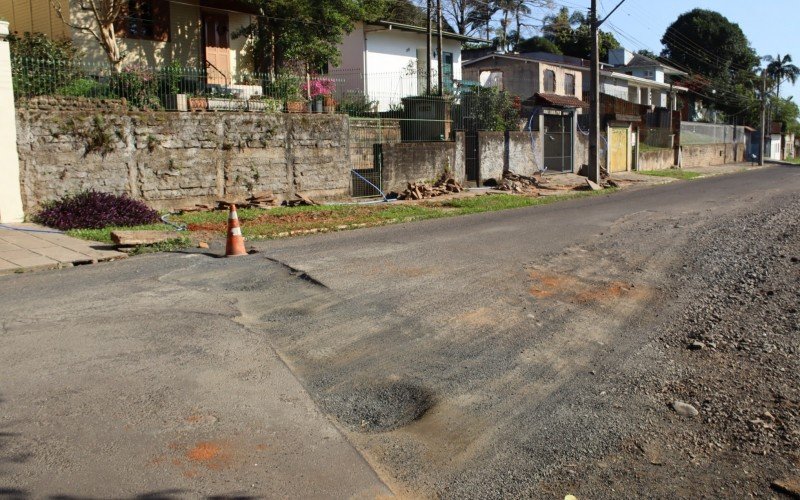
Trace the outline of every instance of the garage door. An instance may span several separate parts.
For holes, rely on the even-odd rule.
[[[609,172],[624,172],[628,170],[629,148],[629,132],[627,127],[611,127],[609,133],[610,137],[609,158]]]

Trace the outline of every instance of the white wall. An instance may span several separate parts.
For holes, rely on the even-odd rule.
[[[626,81],[614,78],[602,77],[601,80],[600,92],[609,95],[625,100],[628,100],[628,86]]]
[[[21,199],[19,169],[19,163],[16,140],[16,117],[13,94],[9,45],[5,39],[5,35],[0,35],[0,222],[6,223],[23,221],[24,216]],[[5,26],[0,26],[0,29],[5,30]]]
[[[367,52],[365,72],[367,76],[366,90],[370,99],[379,101],[379,110],[387,110],[390,105],[400,103],[400,98],[421,93],[425,90],[418,87],[418,77],[425,74],[425,64],[426,36],[422,33],[408,32],[395,29],[391,30],[368,26],[366,30],[366,48]],[[453,80],[462,80],[461,61],[461,42],[456,40],[443,39],[443,52],[453,53]],[[438,58],[432,61],[434,82],[437,77]],[[418,62],[418,52],[423,58]],[[434,38],[434,53],[436,45]]]

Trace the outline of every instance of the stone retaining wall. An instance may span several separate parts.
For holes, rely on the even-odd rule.
[[[103,104],[109,108],[76,104],[65,106],[60,103],[39,102],[35,105],[21,106],[16,110],[21,187],[25,212],[35,211],[43,202],[84,189],[94,189],[121,194],[126,193],[157,208],[172,208],[270,189],[280,198],[292,197],[297,191],[317,198],[349,196],[349,177],[348,118],[341,115],[301,115],[254,113],[182,113],[129,111],[112,102]]]

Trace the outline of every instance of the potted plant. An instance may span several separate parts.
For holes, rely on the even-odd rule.
[[[252,95],[247,102],[247,109],[251,111],[261,111],[269,113],[278,113],[282,111],[283,107],[283,101],[279,99],[275,99],[267,96],[257,95]]]
[[[335,102],[332,95],[335,90],[335,82],[327,78],[316,78],[310,82],[310,86],[304,83],[302,87],[303,92],[311,97],[312,101],[312,110],[317,113],[326,112],[335,112]]]
[[[275,79],[266,86],[265,93],[270,96],[281,99],[285,102],[286,111],[290,113],[303,113],[307,112],[307,101],[303,94],[301,87],[301,81],[298,76],[288,73],[279,73]]]
[[[208,99],[205,95],[197,94],[191,94],[187,99],[187,103],[189,111],[204,111],[208,109]]]

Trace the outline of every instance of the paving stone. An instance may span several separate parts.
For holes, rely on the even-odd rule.
[[[59,262],[50,258],[40,255],[28,250],[17,250],[15,251],[0,252],[0,258],[18,266],[23,268],[30,267],[36,267],[54,265],[58,265]]]
[[[20,266],[17,265],[3,259],[0,259],[0,272],[13,270],[20,269]]]
[[[33,252],[58,261],[64,263],[69,263],[90,262],[97,259],[88,255],[60,246],[50,246],[52,247],[40,248],[36,248]]]

